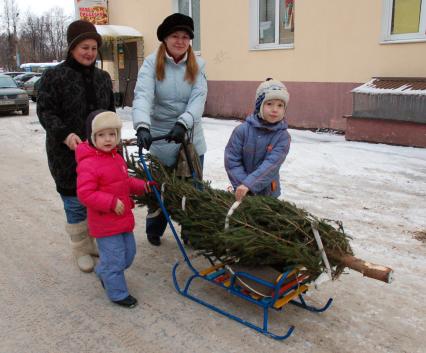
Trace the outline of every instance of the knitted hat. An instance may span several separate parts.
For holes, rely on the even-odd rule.
[[[255,102],[255,114],[258,114],[263,120],[263,106],[264,102],[269,100],[278,99],[284,101],[286,108],[288,104],[290,97],[286,87],[282,82],[272,79],[268,78],[267,80],[261,83],[258,87],[256,91]]]
[[[180,13],[174,13],[174,14],[167,16],[159,26],[157,30],[157,37],[159,41],[163,41],[167,36],[174,32],[179,31],[186,31],[189,35],[192,40],[194,37],[194,23],[192,18],[188,16],[184,15]]]
[[[95,39],[98,45],[98,49],[102,44],[102,40],[101,36],[97,32],[96,27],[91,23],[86,21],[80,20],[76,20],[69,25],[67,31],[67,35],[68,51],[72,50],[77,44],[87,39]]]
[[[95,134],[102,130],[111,128],[112,129],[116,129],[117,135],[117,139],[116,143],[119,144],[121,137],[121,133],[122,123],[119,116],[115,112],[104,110],[98,110],[90,113],[86,121],[86,134],[90,144],[96,147]]]

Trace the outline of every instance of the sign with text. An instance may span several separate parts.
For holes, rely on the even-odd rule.
[[[108,5],[107,0],[75,0],[76,17],[82,20],[88,21],[96,25],[103,25],[108,24]]]

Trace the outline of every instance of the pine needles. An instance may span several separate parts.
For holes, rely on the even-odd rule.
[[[165,187],[163,194],[165,206],[174,221],[181,225],[192,247],[205,255],[216,258],[223,262],[236,261],[243,265],[255,266],[264,265],[272,266],[281,271],[290,266],[304,266],[312,278],[319,276],[325,269],[312,229],[312,223],[317,225],[326,252],[333,269],[332,278],[337,278],[346,266],[340,262],[338,258],[348,255],[353,255],[349,242],[349,238],[344,232],[342,225],[336,221],[336,226],[328,220],[320,219],[288,202],[265,196],[246,197],[230,218],[228,230],[224,229],[226,215],[235,200],[233,193],[211,188],[210,183],[190,180],[186,181],[176,177],[172,170],[164,167],[155,160],[148,157],[148,162],[152,176],[157,183]],[[145,173],[134,156],[127,156],[129,170],[134,176],[146,179]],[[146,197],[140,197],[135,200],[139,205],[156,204],[155,195]],[[185,207],[182,209],[182,198],[185,198]]]

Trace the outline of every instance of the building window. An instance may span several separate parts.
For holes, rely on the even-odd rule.
[[[256,49],[283,48],[292,48],[294,45],[294,32],[295,0],[251,0],[251,48]]]
[[[386,42],[393,42],[426,40],[426,0],[383,0],[382,40]]]
[[[175,4],[175,11],[184,14],[193,18],[194,24],[194,38],[192,41],[192,46],[194,50],[199,52],[201,48],[200,47],[200,0],[177,0]]]
[[[113,51],[114,53],[113,46],[113,42],[104,40],[102,43],[102,45],[99,49],[101,59],[105,61],[113,61]]]

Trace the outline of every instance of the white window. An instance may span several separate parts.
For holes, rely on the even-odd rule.
[[[195,52],[199,52],[201,48],[200,47],[200,0],[174,0],[174,9],[175,11],[186,15],[192,17],[194,24],[194,38],[192,41],[192,46]]]
[[[383,0],[382,40],[385,42],[399,42],[422,41],[426,41],[426,0]]]
[[[252,49],[294,48],[294,36],[295,4],[295,0],[250,0],[251,19],[250,24],[250,45]]]

